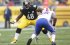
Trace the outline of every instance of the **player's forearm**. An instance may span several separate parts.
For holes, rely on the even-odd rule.
[[[37,8],[36,12],[37,11],[38,12],[42,12],[43,9],[41,8]]]
[[[23,14],[19,14],[17,18],[16,17],[16,22],[20,20],[19,19],[23,16]]]
[[[53,26],[55,26],[57,21],[57,18],[54,18],[53,21]]]

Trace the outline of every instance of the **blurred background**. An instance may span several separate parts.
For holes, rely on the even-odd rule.
[[[58,27],[69,27],[70,25],[70,0],[49,0],[49,4],[51,8],[52,6],[54,10],[55,10],[57,18],[57,22],[56,25]],[[0,0],[0,28],[5,28],[5,16],[4,16],[6,12],[5,11],[6,7],[10,7],[11,13],[10,21],[14,20],[19,13],[20,11],[21,6],[22,8],[22,2],[26,0]],[[33,4],[39,6],[43,6],[41,5],[45,2],[42,2],[45,0],[28,0]],[[13,27],[12,24],[11,27]]]

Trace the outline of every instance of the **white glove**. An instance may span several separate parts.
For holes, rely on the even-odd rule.
[[[16,20],[15,20],[9,23],[13,24],[17,22]]]

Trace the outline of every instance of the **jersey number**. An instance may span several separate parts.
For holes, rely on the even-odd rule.
[[[32,14],[28,14],[27,18],[30,19],[34,19],[34,15]]]

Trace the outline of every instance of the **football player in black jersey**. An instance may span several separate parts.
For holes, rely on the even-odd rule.
[[[16,30],[15,36],[14,36],[13,41],[10,43],[13,44],[16,43],[17,40],[19,36],[19,35],[21,33],[21,30],[24,28],[30,25],[35,25],[36,22],[36,19],[37,19],[38,15],[37,12],[41,12],[43,10],[39,8],[36,5],[31,5],[30,2],[23,2],[23,8],[20,9],[20,13],[14,21],[10,23],[15,23],[18,22],[21,17],[23,16],[22,20],[20,21],[20,23],[18,24],[17,30]],[[45,35],[48,32],[44,30],[44,28],[42,29],[43,30],[43,32]],[[24,16],[23,15],[24,15]]]
[[[15,23],[19,21],[19,20],[22,16],[24,17],[22,21],[19,22],[21,23],[19,23],[17,28],[16,31],[13,41],[12,40],[11,44],[16,43],[17,39],[18,39],[19,35],[20,34],[22,29],[30,25],[35,25],[36,20],[38,15],[37,16],[37,11],[41,11],[39,10],[38,10],[36,5],[31,5],[30,2],[23,2],[23,7],[24,8],[20,9],[20,13],[14,21],[10,23]],[[23,15],[24,15],[25,16],[23,16]]]

